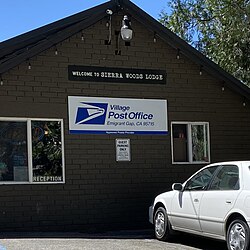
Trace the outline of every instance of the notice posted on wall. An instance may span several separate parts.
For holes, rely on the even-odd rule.
[[[116,139],[116,161],[131,161],[130,148],[130,139]]]

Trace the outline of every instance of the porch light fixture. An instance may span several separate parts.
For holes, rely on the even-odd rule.
[[[106,12],[109,17],[109,19],[106,23],[106,28],[107,26],[109,30],[109,34],[108,45],[112,44],[111,43],[112,29],[112,19],[113,11],[109,9],[107,9]]]
[[[203,73],[203,67],[204,66],[200,65],[200,69],[199,73],[200,77]]]
[[[246,101],[244,97],[243,104],[242,102],[243,107],[246,107]]]
[[[85,41],[85,38],[83,30],[81,32],[81,41]]]
[[[131,26],[131,22],[128,16],[126,15],[124,15],[122,22],[121,33],[120,31],[121,35],[121,36],[124,41],[130,41],[132,39],[133,33]]]
[[[156,37],[156,33],[154,32],[153,42],[156,43],[157,41]]]
[[[225,90],[225,84],[224,81],[221,89],[222,89],[222,92],[226,91]]]
[[[178,59],[179,61],[180,57],[180,49],[177,49],[176,59]]]
[[[0,76],[0,84],[2,87],[4,83],[1,75]]]

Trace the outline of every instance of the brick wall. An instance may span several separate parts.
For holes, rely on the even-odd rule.
[[[165,190],[169,190],[173,182],[182,181],[192,173],[201,167],[201,165],[172,165],[170,135],[165,136],[133,135],[124,137],[131,139],[131,162],[115,162],[115,139],[125,136],[105,135],[70,135],[68,131],[68,117],[67,96],[81,96],[168,99],[168,108],[169,130],[171,121],[204,121],[210,123],[211,158],[212,162],[227,160],[243,160],[249,158],[250,136],[249,128],[250,120],[250,108],[242,105],[243,98],[229,89],[221,90],[223,84],[205,71],[199,76],[199,66],[182,55],[180,59],[176,59],[176,50],[158,38],[155,44],[153,40],[154,33],[148,30],[141,24],[132,19],[134,34],[131,46],[127,46],[120,40],[121,55],[116,55],[115,30],[119,30],[121,15],[113,18],[112,45],[105,45],[108,35],[106,19],[83,31],[84,42],[81,38],[81,32],[29,60],[32,69],[28,70],[28,62],[24,62],[2,75],[5,84],[0,89],[1,117],[60,118],[64,119],[65,159],[66,183],[55,185],[0,185],[0,231],[79,230],[83,231],[131,228],[144,228],[149,226],[147,217],[148,207],[156,194]],[[68,81],[67,66],[74,65],[155,69],[167,70],[167,85],[124,84],[83,82]],[[59,51],[55,56],[55,49]]]

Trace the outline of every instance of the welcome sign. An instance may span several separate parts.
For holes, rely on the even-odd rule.
[[[83,97],[69,96],[68,99],[69,123],[69,130],[71,134],[146,134],[168,134],[167,123],[167,100],[143,99],[111,98],[97,97]]]
[[[167,76],[166,71],[162,70],[142,69],[115,68],[101,67],[88,66],[68,65],[68,76],[69,80],[74,81],[79,81],[100,82],[104,82],[127,83],[151,84],[166,84],[166,80]]]

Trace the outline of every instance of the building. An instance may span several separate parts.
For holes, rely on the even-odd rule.
[[[206,164],[212,162],[231,160],[249,160],[250,146],[250,134],[249,130],[250,118],[250,89],[205,57],[128,0],[118,1],[112,0],[98,6],[0,43],[0,102],[1,106],[0,125],[0,227],[0,231],[48,231],[133,229],[148,227],[148,207],[156,194],[169,189],[174,181],[181,181]],[[124,40],[120,37],[121,23],[129,30],[129,19],[133,31],[132,40]]]

